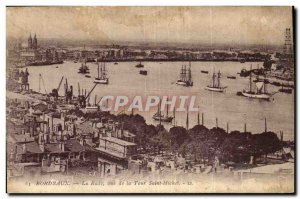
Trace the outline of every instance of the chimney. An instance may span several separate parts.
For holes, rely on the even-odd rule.
[[[60,142],[59,145],[59,147],[63,153],[65,151],[65,147],[64,142]]]
[[[49,141],[52,141],[53,137],[53,132],[50,132],[49,135]]]
[[[53,120],[53,116],[51,114],[51,131],[53,131],[54,125]]]
[[[63,112],[61,112],[61,118],[63,125],[62,127],[64,131],[65,129],[65,113]]]
[[[44,134],[44,143],[48,143],[49,142],[48,137],[49,139],[49,135],[48,134]]]
[[[38,145],[40,146],[39,147],[42,152],[45,152],[45,145],[46,144],[42,143]]]
[[[25,153],[27,148],[26,147],[26,143],[24,143],[23,146],[23,152]]]
[[[39,133],[38,138],[38,144],[43,144],[43,134],[41,133]]]

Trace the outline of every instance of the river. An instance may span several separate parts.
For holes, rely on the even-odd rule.
[[[109,81],[109,85],[98,85],[92,93],[90,102],[93,102],[95,94],[98,98],[105,95],[124,95],[128,96],[143,95],[167,95],[171,96],[188,95],[195,95],[200,108],[200,113],[204,113],[204,124],[209,128],[216,126],[216,118],[218,118],[218,126],[225,129],[228,121],[229,127],[229,131],[236,130],[244,131],[244,123],[247,123],[247,131],[254,133],[260,133],[264,131],[266,117],[268,131],[273,131],[279,135],[279,131],[284,131],[284,140],[294,140],[294,94],[276,93],[270,101],[265,101],[237,96],[236,92],[248,88],[249,79],[240,77],[236,74],[243,68],[249,69],[251,63],[254,69],[259,63],[261,67],[263,63],[215,62],[192,62],[192,74],[194,83],[194,87],[185,87],[179,86],[174,83],[178,78],[182,62],[143,62],[148,72],[148,76],[139,75],[139,69],[134,67],[138,63],[134,62],[121,62],[116,65],[113,63],[107,63]],[[57,87],[62,76],[67,77],[69,85],[73,85],[74,89],[74,94],[77,95],[77,86],[79,81],[81,88],[87,89],[87,93],[93,86],[93,82],[94,78],[97,74],[97,65],[94,63],[88,63],[91,73],[91,78],[86,78],[83,74],[78,74],[78,70],[80,63],[66,62],[60,65],[40,66],[32,66],[28,68],[30,74],[29,79],[30,86],[34,91],[39,91],[39,74],[41,74],[44,80],[46,90],[49,93],[52,89]],[[205,86],[210,84],[213,70],[222,72],[221,84],[228,87],[225,93],[217,93],[205,90]],[[178,126],[185,126],[186,122],[186,112],[176,112],[176,122]],[[151,117],[157,111],[153,109],[148,112],[138,112],[146,118],[147,123],[156,124]],[[192,127],[197,123],[197,112],[191,112],[189,115],[189,126]],[[279,88],[268,84],[268,92],[277,92]],[[227,75],[234,75],[238,79],[228,79]],[[62,96],[64,90],[62,85],[59,92]],[[208,70],[209,74],[201,73],[201,70]],[[46,92],[41,83],[41,93]],[[171,124],[165,124],[165,128],[170,128]]]

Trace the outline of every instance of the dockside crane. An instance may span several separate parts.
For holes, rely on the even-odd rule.
[[[59,84],[57,88],[52,89],[52,93],[49,95],[53,95],[52,96],[56,98],[54,99],[57,99],[59,95],[58,93],[61,86],[62,82],[64,78],[64,76],[62,76],[62,77]]]
[[[83,90],[80,93],[80,85],[78,82],[78,102],[81,108],[82,107],[86,107],[86,104],[89,103],[90,96],[92,92],[95,88],[97,85],[98,84],[94,84],[94,85],[90,91],[89,91],[87,95],[86,90],[81,89]]]
[[[45,92],[46,95],[47,93],[47,91],[45,85],[44,80],[41,74],[39,74],[39,94],[41,89],[40,82],[42,81]]]
[[[97,85],[98,84],[94,84],[94,85],[87,95],[85,95],[85,100],[87,100],[90,96],[90,95]]]

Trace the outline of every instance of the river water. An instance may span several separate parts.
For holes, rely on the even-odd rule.
[[[179,86],[174,83],[178,78],[182,62],[144,62],[145,67],[148,71],[148,76],[139,75],[139,69],[135,68],[136,62],[121,62],[116,65],[113,63],[107,63],[109,81],[109,85],[98,85],[91,94],[91,103],[94,99],[95,94],[99,100],[100,96],[111,95],[115,96],[120,95],[132,96],[139,95],[145,96],[150,95],[170,96],[191,95],[197,96],[197,105],[199,103],[200,113],[204,113],[204,125],[209,128],[215,127],[217,117],[218,119],[218,126],[225,129],[228,121],[229,127],[229,131],[236,130],[244,131],[244,123],[247,123],[247,131],[254,133],[260,133],[264,131],[265,127],[265,117],[267,120],[267,128],[279,135],[279,131],[284,131],[284,140],[294,140],[294,94],[276,93],[271,101],[264,101],[256,99],[250,99],[235,95],[236,92],[248,88],[249,79],[240,77],[236,74],[243,68],[249,69],[251,63],[254,69],[260,63],[218,62],[192,62],[192,74],[194,83],[194,87],[185,87]],[[81,63],[66,62],[61,65],[39,66],[32,66],[28,68],[30,74],[29,79],[30,86],[34,91],[39,91],[39,74],[41,74],[44,80],[47,93],[57,87],[62,76],[67,77],[69,85],[73,85],[74,89],[74,94],[77,95],[77,86],[79,81],[80,87],[89,91],[93,86],[93,82],[94,78],[97,74],[97,65],[93,63],[88,63],[90,70],[91,78],[86,78],[83,74],[78,74],[78,69]],[[211,83],[211,78],[213,70],[218,71],[219,69],[222,74],[221,84],[228,87],[225,93],[218,93],[205,90],[204,87]],[[186,126],[186,112],[176,112],[176,125],[181,126]],[[147,123],[156,124],[158,123],[152,120],[152,116],[157,110],[153,109],[148,112],[134,112],[140,114],[145,117]],[[189,127],[194,126],[197,122],[197,112],[189,112]],[[271,85],[267,85],[269,93],[276,92],[279,88]],[[227,75],[234,75],[238,79],[228,79]],[[201,70],[208,70],[209,74],[201,73]],[[41,83],[41,93],[46,91]],[[63,95],[63,83],[59,93]],[[170,128],[172,124],[165,124],[165,128]]]

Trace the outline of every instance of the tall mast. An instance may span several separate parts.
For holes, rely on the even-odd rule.
[[[264,93],[267,93],[266,82],[266,75],[264,73],[264,85],[263,83],[264,89]]]
[[[159,108],[159,123],[161,126],[161,101],[160,99]]]
[[[250,78],[249,77],[250,84],[250,94],[252,91],[252,65],[251,63],[250,70],[250,76],[249,74]]]
[[[191,67],[191,62],[189,62],[189,72],[188,70],[189,74],[189,78],[188,76],[190,82],[191,81],[192,81]]]
[[[218,83],[217,87],[220,87],[220,78],[221,74],[219,69],[218,76]]]
[[[200,125],[200,119],[199,106],[198,107],[198,111],[197,120],[197,124]]]
[[[189,130],[189,116],[188,111],[187,109],[187,114],[186,125],[186,129]]]
[[[212,79],[213,83],[212,81],[212,87],[215,87],[215,72],[214,70]]]
[[[39,75],[39,86],[38,90],[39,90],[38,92],[40,93],[40,74]]]
[[[176,120],[175,109],[174,107],[173,113],[174,125],[175,127],[176,123]]]
[[[98,71],[98,80],[100,78],[99,75],[99,63],[97,61],[98,69],[97,67]]]
[[[167,106],[167,113],[166,114],[168,118],[168,104]],[[167,100],[168,102],[168,97]]]
[[[101,63],[100,73],[101,75],[101,79],[103,75],[103,63]]]

